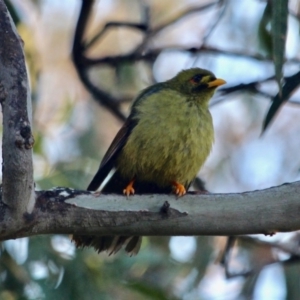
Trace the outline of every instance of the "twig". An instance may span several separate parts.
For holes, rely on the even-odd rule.
[[[98,87],[93,84],[88,75],[88,69],[89,65],[87,62],[90,60],[84,56],[84,34],[94,1],[92,0],[82,0],[82,3],[77,24],[76,27],[73,45],[72,52],[73,61],[78,74],[82,82],[96,100],[107,108],[117,117],[121,120],[125,122],[126,117],[120,110],[120,102],[115,98]]]
[[[172,17],[171,19],[164,23],[160,25],[159,25],[152,29],[148,29],[147,35],[144,38],[144,39],[141,44],[137,46],[134,52],[143,52],[147,45],[149,40],[166,28],[174,24],[189,15],[194,13],[201,12],[210,8],[214,6],[224,0],[220,0],[215,2],[211,3],[198,7],[192,7],[180,12]]]
[[[205,45],[207,41],[216,27],[219,23],[226,10],[228,2],[224,1],[219,1],[218,6],[220,6],[221,7],[218,15],[212,23],[210,27],[207,31],[202,40],[202,45]]]
[[[114,27],[127,27],[135,29],[142,31],[147,31],[148,27],[147,24],[134,23],[126,22],[109,22],[107,23],[106,23],[103,29],[97,34],[88,42],[85,45],[85,50],[93,46],[104,34],[109,28]]]
[[[300,249],[296,249],[295,247],[291,247],[286,244],[273,243],[261,240],[247,236],[240,236],[236,237],[230,236],[227,240],[226,246],[222,256],[221,255],[220,263],[224,266],[226,277],[227,279],[238,277],[245,277],[256,274],[264,267],[271,264],[278,263],[284,264],[288,264],[300,261]],[[231,253],[235,243],[239,241],[239,240],[256,245],[257,246],[259,245],[277,249],[287,253],[291,255],[289,259],[283,260],[278,260],[272,257],[271,256],[270,260],[263,265],[249,270],[235,273],[230,272],[229,268],[230,260]]]

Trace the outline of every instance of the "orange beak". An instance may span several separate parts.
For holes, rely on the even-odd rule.
[[[208,86],[209,88],[221,86],[221,85],[226,84],[226,81],[222,79],[216,79],[208,83]]]

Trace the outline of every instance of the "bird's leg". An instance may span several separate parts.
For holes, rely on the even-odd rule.
[[[186,194],[186,190],[184,186],[181,184],[175,181],[173,181],[172,184],[173,185],[175,190],[175,194],[179,196],[182,196]]]
[[[135,179],[132,179],[123,191],[123,194],[127,195],[127,197],[132,194],[132,196],[135,192],[134,187],[133,189],[133,185],[135,181]]]

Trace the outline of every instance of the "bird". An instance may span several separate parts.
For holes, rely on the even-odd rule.
[[[173,193],[178,196],[184,196],[211,151],[214,140],[214,133],[212,117],[209,111],[209,102],[215,92],[216,88],[226,83],[224,79],[216,78],[214,74],[208,70],[197,68],[190,68],[180,72],[173,78],[164,82],[160,82],[146,88],[140,92],[134,101],[129,115],[124,124],[116,135],[103,158],[97,172],[88,187],[88,191],[99,191],[104,194],[114,193],[129,196],[136,194],[163,193]],[[109,255],[117,253],[124,246],[129,255],[136,255],[140,249],[141,237],[80,235],[74,234],[72,239],[77,247],[93,246],[97,252],[107,251]]]

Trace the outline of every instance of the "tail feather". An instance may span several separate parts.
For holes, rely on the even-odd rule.
[[[107,251],[109,254],[110,255],[115,254],[121,249],[124,244],[126,244],[127,240],[131,238],[128,236],[116,236],[113,242]]]
[[[132,237],[128,236],[103,236],[81,235],[73,235],[72,241],[74,241],[77,248],[92,247],[99,253],[105,251],[110,255],[115,254],[126,244],[125,251],[131,256],[136,255],[140,249],[141,243],[142,238],[136,236]]]
[[[137,255],[140,249],[142,240],[142,237],[138,236],[133,236],[125,248],[125,251],[131,256]]]

